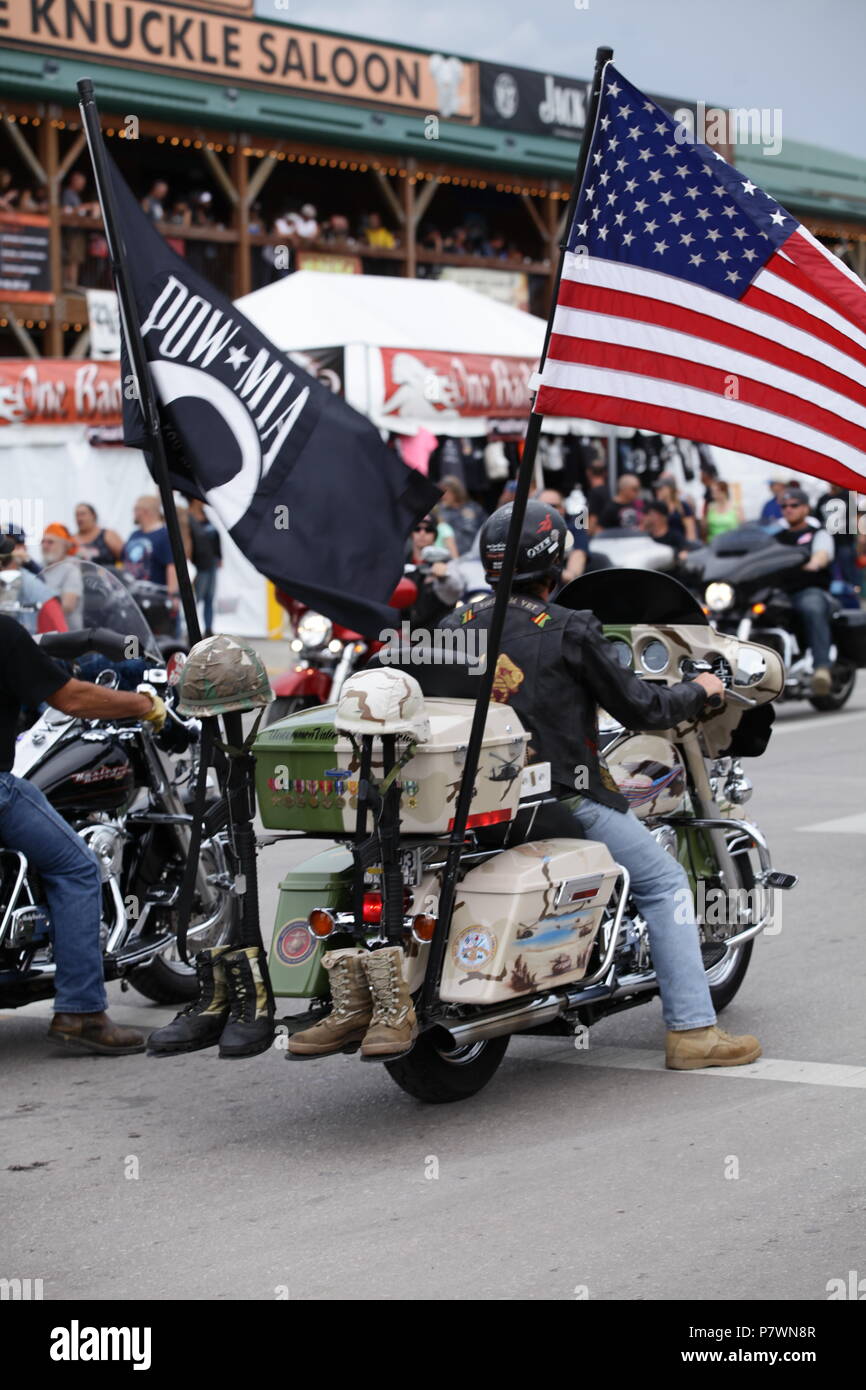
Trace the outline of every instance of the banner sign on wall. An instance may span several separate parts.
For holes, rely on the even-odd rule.
[[[460,284],[469,289],[517,309],[529,312],[529,278],[525,271],[510,271],[458,266],[443,266],[438,278]]]
[[[76,361],[69,359],[0,359],[0,427],[10,425],[80,425],[103,426],[118,425],[121,421],[122,388],[119,362]]]
[[[49,218],[43,215],[0,212],[0,301],[10,303],[35,303],[50,304],[54,302],[50,281],[49,244]]]
[[[378,420],[422,423],[435,432],[449,433],[449,424],[465,417],[524,417],[528,409],[530,398],[529,382],[538,362],[527,358],[497,357],[478,354],[459,354],[428,350],[412,350],[380,348],[384,399],[374,412]]]
[[[542,72],[488,63],[479,63],[480,119],[484,126],[568,139],[578,139],[583,133],[589,96],[589,82]],[[672,114],[688,111],[694,116],[696,109],[695,104],[664,97],[654,97],[655,102]]]
[[[119,310],[116,292],[112,290],[86,289],[86,295],[90,333],[90,342],[89,349],[91,358],[99,360],[119,360],[121,343]]]

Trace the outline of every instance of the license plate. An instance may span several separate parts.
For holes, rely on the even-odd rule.
[[[399,858],[402,881],[405,887],[415,887],[420,882],[421,874],[421,850],[419,846],[418,848],[399,851]],[[377,886],[381,883],[382,865],[373,865],[365,871],[364,880],[365,885]]]
[[[520,794],[520,798],[551,791],[551,766],[549,762],[527,765],[522,771],[522,776]]]

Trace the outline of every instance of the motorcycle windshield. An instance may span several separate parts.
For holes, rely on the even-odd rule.
[[[130,650],[130,655],[152,658],[156,664],[162,665],[159,646],[141,610],[130,592],[116,575],[106,567],[70,557],[44,569],[41,576],[53,595],[61,599],[70,630],[97,627],[107,628],[115,633],[136,639],[137,649]]]
[[[679,624],[707,626],[707,619],[699,602],[681,583],[664,573],[639,569],[613,568],[592,572],[574,580],[555,596],[554,603],[565,608],[590,611],[605,625],[642,623],[647,624]]]

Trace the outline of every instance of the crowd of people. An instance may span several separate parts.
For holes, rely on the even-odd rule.
[[[297,252],[306,249],[334,249],[362,256],[366,250],[395,250],[403,243],[400,229],[388,226],[378,211],[363,210],[351,216],[344,211],[321,213],[312,202],[293,200],[273,215],[266,213],[261,202],[254,202],[249,213],[249,230],[252,235],[273,238],[271,242],[254,246],[253,279],[258,288],[297,269]],[[178,189],[161,176],[152,181],[139,204],[176,253],[188,260],[199,273],[212,278],[217,274],[221,247],[200,233],[227,231],[228,225],[210,188]],[[431,221],[422,224],[418,236],[418,249],[445,255],[466,256],[522,264],[537,258],[536,248],[517,243],[477,211],[455,226],[440,226]],[[78,231],[67,225],[63,239],[64,287],[70,291],[87,283],[102,284],[108,257],[107,243],[101,233],[91,229]],[[15,179],[8,167],[0,169],[0,212],[46,213],[50,206],[47,186]],[[60,209],[67,217],[98,218],[101,213],[86,172],[73,168],[61,188]]]
[[[139,496],[133,507],[133,524],[124,541],[119,532],[103,525],[93,504],[81,501],[75,508],[74,528],[56,520],[45,527],[37,557],[29,552],[24,534],[13,526],[3,528],[7,542],[0,567],[18,570],[21,576],[20,602],[28,609],[38,610],[46,602],[56,601],[62,615],[62,625],[72,631],[83,626],[83,583],[78,561],[86,561],[122,572],[131,583],[153,584],[165,589],[174,611],[178,611],[178,581],[167,528],[158,496]],[[186,507],[178,507],[185,552],[195,569],[194,586],[206,636],[212,633],[217,577],[222,563],[221,540],[202,502],[193,498]]]

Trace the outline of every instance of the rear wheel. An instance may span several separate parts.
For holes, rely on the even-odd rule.
[[[832,688],[829,694],[810,696],[809,701],[815,709],[824,712],[831,712],[841,709],[848,700],[853,692],[856,683],[857,669],[849,663],[836,661],[832,668]]]
[[[431,1034],[423,1034],[406,1057],[386,1064],[386,1069],[398,1086],[416,1099],[431,1104],[448,1103],[466,1099],[478,1093],[490,1080],[502,1061],[508,1046],[509,1037],[505,1036],[474,1043],[450,1052],[437,1048],[431,1040]]]

